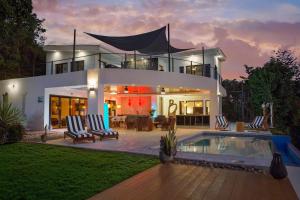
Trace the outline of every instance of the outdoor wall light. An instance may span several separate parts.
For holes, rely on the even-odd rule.
[[[119,103],[117,106],[117,109],[120,109],[121,107],[121,105]]]
[[[161,93],[162,95],[166,94],[164,87],[161,88]]]
[[[10,91],[12,91],[16,92],[18,88],[17,89],[17,84],[16,83],[12,83],[7,86]]]
[[[95,95],[96,91],[96,88],[95,87],[91,87],[89,88],[89,92],[91,95]]]
[[[125,86],[124,91],[125,94],[128,94],[128,86]]]

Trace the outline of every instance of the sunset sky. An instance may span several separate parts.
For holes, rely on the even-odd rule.
[[[78,33],[77,43],[86,44],[98,44],[100,43],[82,32],[89,32],[98,34],[119,36],[137,34],[159,28],[169,23],[171,27],[171,41],[174,47],[192,47],[199,48],[203,45],[207,47],[219,47],[223,50],[227,57],[222,73],[224,78],[237,78],[244,74],[244,63],[253,66],[260,66],[272,55],[272,51],[279,48],[292,49],[300,59],[300,0],[294,0],[150,0],[75,0],[33,0],[34,10],[40,18],[45,18],[46,38],[46,44],[72,44],[73,31],[75,27]]]

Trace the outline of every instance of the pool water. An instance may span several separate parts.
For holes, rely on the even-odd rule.
[[[291,138],[288,136],[280,135],[276,135],[272,137],[272,140],[275,145],[275,151],[280,153],[285,164],[291,166],[300,166],[300,158],[294,150],[289,147],[290,142],[291,144]]]
[[[178,151],[184,152],[188,152],[208,154],[229,155],[236,156],[266,158],[272,158],[271,141],[266,139],[261,139],[253,137],[242,137],[222,136],[202,135],[189,140],[179,143],[178,147]]]

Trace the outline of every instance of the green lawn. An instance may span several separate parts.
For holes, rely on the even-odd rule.
[[[16,143],[18,144],[0,145],[0,199],[65,199],[85,199],[130,177],[153,166],[159,162],[157,158],[146,156],[136,155],[121,153],[103,152],[62,147],[40,144],[36,144]]]

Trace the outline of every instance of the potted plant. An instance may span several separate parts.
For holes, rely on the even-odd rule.
[[[47,142],[47,139],[48,129],[47,125],[45,125],[44,130],[44,134],[41,135],[41,140],[43,143]]]
[[[160,148],[159,157],[161,162],[164,163],[168,163],[172,161],[173,161],[175,154],[176,156],[177,151],[176,146],[177,148],[177,140],[175,132],[175,130],[169,130],[168,134],[164,135],[166,136],[161,136],[160,144]]]

